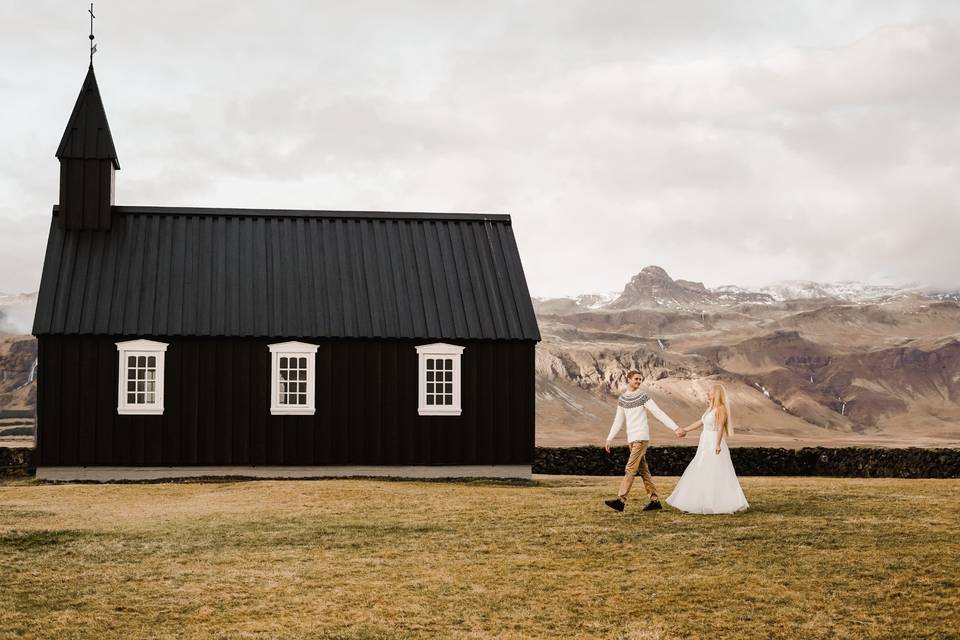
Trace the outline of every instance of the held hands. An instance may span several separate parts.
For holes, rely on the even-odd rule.
[[[685,437],[686,433],[685,429],[679,428],[675,431],[677,438],[681,438]]]

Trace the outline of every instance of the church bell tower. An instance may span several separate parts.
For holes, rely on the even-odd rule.
[[[65,228],[100,230],[110,229],[112,221],[111,208],[114,202],[114,172],[120,169],[119,163],[93,67],[93,54],[96,50],[92,28],[93,14],[91,4],[90,65],[56,154],[60,164],[59,219]]]

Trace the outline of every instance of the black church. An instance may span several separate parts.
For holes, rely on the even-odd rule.
[[[315,477],[361,475],[428,477],[530,477],[535,427],[534,353],[540,337],[509,216],[488,214],[236,209],[114,205],[114,181],[119,161],[91,63],[56,155],[60,162],[59,204],[53,207],[34,328],[39,350],[37,427],[38,477],[52,479],[137,479],[221,475],[259,477]]]

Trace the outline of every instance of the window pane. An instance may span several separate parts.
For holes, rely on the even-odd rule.
[[[433,393],[434,391],[434,383],[427,383],[426,386],[426,392],[429,393]]]
[[[286,357],[280,357],[279,362],[279,366],[285,369],[288,365],[288,358]]]
[[[156,388],[156,384],[155,381],[147,381],[146,386],[146,391],[149,392],[155,392]]]
[[[304,370],[301,370],[299,373],[299,380],[305,381],[306,379],[306,373],[308,373]]]
[[[151,368],[155,368],[156,366],[156,357],[154,356],[148,356],[147,361],[147,366]]]
[[[150,381],[152,381],[156,379],[156,370],[154,369],[147,369],[146,372],[146,379]]]
[[[434,379],[434,372],[429,370],[426,374],[426,380],[431,383]]]
[[[143,404],[145,400],[145,394],[143,393],[137,393],[136,396],[136,404]]]
[[[137,369],[136,372],[136,379],[141,380],[145,379],[145,370],[143,369]]]
[[[135,367],[136,365],[136,358],[133,356],[128,356],[128,367]]]
[[[127,370],[127,380],[131,380],[136,378],[136,370],[135,368],[131,368]]]
[[[127,403],[130,404],[134,404],[135,402],[135,394],[133,393],[128,393],[127,396]]]
[[[155,403],[155,394],[153,393],[147,393],[147,397],[146,395],[147,400],[146,401],[151,404]]]
[[[138,381],[136,384],[136,391],[140,392],[145,390],[144,387],[145,383],[142,381]]]
[[[146,357],[144,356],[139,356],[137,359],[137,365],[140,367],[145,367],[146,365]]]
[[[445,399],[444,404],[448,405],[452,405],[452,396],[445,396]]]
[[[435,360],[431,358],[428,358],[426,362],[427,369],[432,369],[434,368]]]
[[[453,392],[453,387],[452,383],[446,383],[444,389],[445,393],[450,394],[454,393]]]
[[[281,369],[279,373],[279,380],[284,381],[288,380],[288,374],[286,370],[282,369]]]
[[[302,357],[300,358],[299,359],[299,367],[303,369],[307,369],[307,359],[306,357]]]
[[[300,382],[302,383],[298,383],[298,391],[301,393],[306,393],[306,383],[304,382]]]
[[[449,382],[453,381],[452,380],[452,371],[447,371],[445,374],[445,380]]]
[[[307,401],[306,400],[306,394],[300,394],[299,397],[299,404],[302,405],[306,405]]]
[[[426,404],[429,405],[433,405],[434,403],[434,396],[429,394],[426,397]]]

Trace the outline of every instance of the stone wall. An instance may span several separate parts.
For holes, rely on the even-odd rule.
[[[924,478],[960,478],[960,449],[932,449],[914,448],[892,449],[870,448],[814,448],[792,449],[749,447],[738,447],[730,450],[737,473],[742,476],[814,476]],[[617,447],[608,454],[600,447],[547,448],[537,447],[532,472],[542,474],[615,476],[622,475],[628,454],[628,447]],[[648,454],[648,463],[653,475],[680,475],[695,454],[695,447],[652,447]]]
[[[34,458],[35,449],[31,448],[5,447],[0,447],[0,476],[5,475],[31,473],[35,467]]]
[[[812,448],[794,449],[741,447],[730,449],[737,472],[740,476],[820,476],[853,477],[942,478],[960,478],[960,449],[929,449],[915,448],[893,449],[865,448]],[[608,454],[600,447],[551,448],[537,447],[532,472],[539,474],[617,476],[623,473],[628,451],[626,447],[616,447]],[[648,462],[654,475],[680,475],[695,453],[695,447],[652,447],[648,454]],[[27,448],[0,448],[0,474],[21,473],[34,468],[34,450]]]

